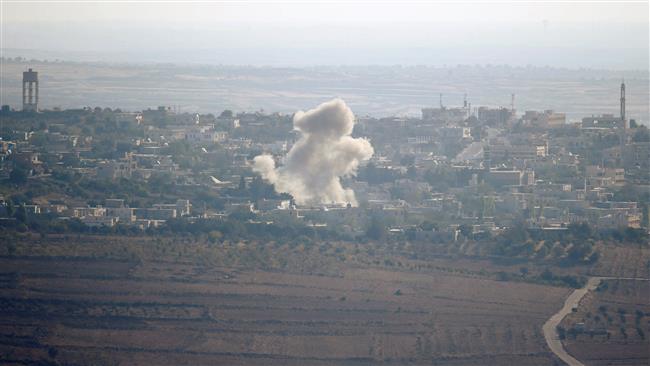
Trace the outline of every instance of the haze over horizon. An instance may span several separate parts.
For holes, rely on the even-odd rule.
[[[459,3],[379,2],[359,1],[347,3],[244,2],[194,3],[189,7],[179,3],[160,3],[143,1],[134,3],[2,2],[2,52],[5,57],[21,56],[30,58],[140,63],[161,62],[184,64],[208,64],[288,66],[331,65],[414,65],[499,64],[623,70],[648,68],[648,2],[598,3],[579,2],[566,4],[552,3]]]

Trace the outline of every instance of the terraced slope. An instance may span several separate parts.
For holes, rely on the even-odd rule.
[[[349,266],[337,275],[320,275],[200,266],[188,263],[111,261],[86,258],[0,257],[0,359],[3,364],[29,364],[33,361],[55,364],[142,365],[154,364],[229,365],[286,364],[294,365],[395,363],[430,364],[434,362],[463,365],[493,364],[546,365],[554,360],[545,346],[541,325],[566,296],[568,289],[457,276],[444,273],[420,273]]]

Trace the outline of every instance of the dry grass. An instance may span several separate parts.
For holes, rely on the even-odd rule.
[[[438,363],[463,365],[496,364],[542,365],[552,362],[541,333],[541,325],[562,303],[569,289],[516,282],[501,282],[474,274],[470,261],[449,261],[439,260],[434,268],[426,270],[406,261],[400,269],[362,265],[355,261],[302,250],[277,249],[290,264],[311,256],[312,268],[292,265],[263,268],[233,260],[231,265],[219,265],[219,258],[197,261],[194,253],[237,256],[235,250],[211,252],[208,245],[180,240],[163,254],[157,239],[83,237],[75,239],[31,239],[16,245],[21,257],[0,257],[1,278],[0,357],[3,361],[35,359],[82,364],[251,364],[372,364],[380,361],[390,364],[425,364]],[[170,260],[178,255],[176,245],[186,250],[179,260]],[[138,257],[131,260],[133,247],[139,247]],[[249,244],[232,246],[244,252]],[[46,352],[55,349],[55,358]],[[31,243],[31,252],[27,253],[27,242]]]

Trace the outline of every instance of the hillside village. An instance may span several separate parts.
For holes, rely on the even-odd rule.
[[[460,107],[423,108],[421,118],[357,118],[352,136],[370,140],[375,152],[372,158],[358,169],[356,176],[342,178],[342,185],[353,190],[360,205],[327,203],[298,206],[289,194],[278,192],[251,170],[251,159],[263,153],[272,154],[279,165],[299,136],[292,128],[292,116],[278,113],[224,111],[219,114],[180,113],[170,106],[131,112],[98,107],[69,110],[15,110],[2,106],[0,162],[0,214],[3,228],[43,231],[136,232],[168,227],[182,223],[238,221],[257,226],[295,226],[308,233],[321,232],[347,240],[394,238],[401,240],[440,242],[492,239],[511,229],[524,227],[530,233],[548,235],[586,224],[591,232],[635,239],[647,236],[650,174],[650,135],[646,127],[625,116],[623,93],[621,115],[586,116],[579,122],[569,122],[563,113],[547,110],[518,112],[513,108],[474,107],[465,100]]]

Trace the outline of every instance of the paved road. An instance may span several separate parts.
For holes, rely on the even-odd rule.
[[[596,289],[602,280],[612,279],[627,280],[643,280],[647,281],[649,279],[635,278],[603,277],[591,277],[583,288],[577,289],[571,293],[565,301],[564,306],[543,325],[543,331],[546,342],[553,353],[556,355],[569,366],[585,366],[584,364],[568,354],[564,348],[557,332],[557,327],[567,314],[572,312],[572,308],[577,308],[582,298],[590,291]]]

